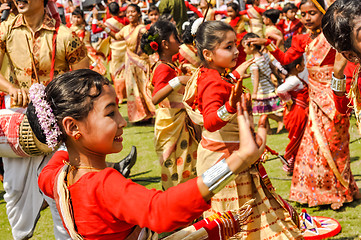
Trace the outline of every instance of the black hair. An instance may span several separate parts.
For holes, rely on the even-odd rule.
[[[316,0],[321,6],[324,10],[326,10],[326,6],[325,5],[324,0]],[[308,2],[313,3],[311,4],[315,4],[311,1],[313,0],[302,0],[299,5],[299,10],[301,7],[301,6]]]
[[[234,2],[231,2],[227,4],[227,7],[231,7],[236,13],[236,15],[239,15],[239,5],[238,4]]]
[[[266,10],[263,14],[263,16],[264,16],[268,18],[272,21],[273,24],[276,24],[279,18],[281,11],[277,9],[270,9]]]
[[[64,142],[67,138],[62,125],[62,121],[65,117],[69,116],[77,120],[81,120],[87,117],[89,113],[93,108],[93,104],[95,100],[102,92],[102,86],[110,84],[109,80],[98,73],[89,69],[81,69],[68,72],[58,76],[51,81],[45,89],[47,103],[49,104],[54,114],[58,124],[63,133],[59,140]],[[30,103],[26,113],[28,117],[30,125],[36,136],[41,142],[46,143],[45,136],[42,131],[39,123],[37,119],[33,105]],[[93,93],[94,87],[96,91]]]
[[[179,42],[178,32],[175,26],[175,25],[168,21],[159,20],[153,24],[147,32],[142,35],[141,42],[141,47],[142,51],[150,55],[156,52],[161,53],[162,51],[161,44],[163,40],[169,41],[170,37],[173,33],[175,37]],[[152,49],[151,45],[150,47],[151,42],[155,42],[159,45],[157,50]]]
[[[329,7],[327,11],[322,20],[322,26],[324,35],[329,43],[334,47],[340,52],[345,51],[354,51],[352,41],[352,34],[355,25],[355,21],[359,20],[361,16],[361,2],[357,0],[337,0]]]
[[[245,34],[242,39],[242,42],[247,40],[251,38],[261,38],[256,34],[251,32],[246,34]],[[260,51],[262,48],[262,46],[260,45],[254,45],[256,49]]]
[[[46,7],[48,3],[48,0],[44,0],[44,7]]]
[[[108,5],[109,13],[113,16],[118,16],[119,14],[120,8],[118,3],[116,2],[112,2]]]
[[[137,5],[132,3],[128,5],[127,8],[128,9],[130,7],[132,7],[136,9],[137,13],[141,14],[141,8]]]
[[[285,4],[282,10],[284,14],[285,13],[286,13],[290,10],[296,9],[296,10],[298,9],[296,5],[293,3],[289,2]]]
[[[184,27],[182,35],[182,39],[183,43],[188,44],[193,44],[194,40],[194,37],[191,32],[192,26],[196,19],[191,19],[193,20],[189,20],[189,24],[188,24]]]
[[[196,33],[196,37],[195,39],[198,55],[203,63],[205,63],[205,59],[203,55],[203,50],[206,49],[211,50],[211,51],[215,49],[217,45],[221,43],[224,39],[227,32],[231,31],[234,32],[233,28],[228,24],[221,21],[208,21],[203,23],[199,26],[199,27]]]
[[[160,16],[159,20],[164,21],[169,21],[169,22],[173,19],[174,21],[174,18],[172,14],[168,13],[164,13]]]
[[[158,7],[154,5],[150,5],[148,12],[149,12],[149,13],[153,11],[157,11],[159,14],[160,12]]]
[[[253,5],[256,0],[247,0],[246,3],[247,4],[252,4]]]
[[[294,69],[295,69],[297,65],[301,64],[304,60],[303,55],[301,56],[289,64],[287,65],[282,66],[287,70],[288,74],[289,73]]]
[[[85,21],[84,17],[84,13],[83,10],[82,10],[78,7],[76,7],[72,13],[72,15],[79,16]]]

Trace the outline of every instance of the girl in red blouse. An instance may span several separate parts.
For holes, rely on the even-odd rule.
[[[245,22],[249,22],[249,18],[246,16],[247,12],[245,11],[239,12],[239,5],[233,2],[227,4],[227,14],[228,16],[225,21],[226,22],[232,26],[237,35],[237,38],[238,42],[237,42],[239,54],[236,65],[233,69],[237,67],[245,61],[247,56],[241,43],[241,41],[247,32],[245,28]]]
[[[159,20],[150,27],[149,31],[142,36],[141,45],[143,51],[150,55],[157,52],[160,60],[152,67],[151,79],[152,103],[160,107],[156,110],[155,127],[155,139],[154,143],[162,169],[161,173],[162,185],[164,190],[196,177],[196,170],[195,168],[198,142],[190,129],[195,129],[187,114],[182,103],[184,87],[190,76],[180,76],[180,71],[176,65],[172,62],[172,56],[179,52],[180,41],[178,35],[175,25],[168,21]]]
[[[197,174],[200,175],[211,166],[229,156],[238,149],[238,139],[237,135],[239,130],[235,116],[237,103],[242,92],[242,80],[245,70],[252,64],[253,58],[242,64],[231,74],[227,74],[226,70],[235,66],[239,54],[236,43],[237,41],[236,34],[231,26],[221,21],[210,21],[202,23],[196,33],[196,44],[199,56],[203,64],[187,83],[184,100],[185,106],[192,120],[198,124],[202,125],[202,137],[198,146],[197,159]],[[238,237],[250,239],[266,239],[272,236],[276,236],[280,239],[302,239],[301,234],[297,226],[297,220],[292,221],[292,216],[297,217],[296,212],[287,212],[288,205],[275,193],[262,165],[258,163],[250,168],[242,172],[222,190],[212,198],[212,208],[203,215],[207,217],[218,211],[225,211],[237,209],[250,199],[256,199],[252,205],[254,213],[249,223],[245,226],[244,230]],[[262,119],[262,124],[265,124],[265,119]]]
[[[285,40],[290,37],[296,34],[300,34],[301,33],[303,29],[303,25],[302,23],[296,16],[298,10],[297,6],[290,2],[286,4],[285,5],[282,11],[285,14],[285,18],[280,20],[277,25],[277,27],[282,31]]]
[[[331,83],[335,61],[336,50],[331,47],[321,30],[321,25],[325,11],[325,6],[323,0],[302,0],[299,6],[301,13],[301,20],[309,33],[292,36],[292,46],[284,53],[272,43],[267,46],[268,50],[285,66],[306,53],[306,64],[309,74],[309,116],[306,128],[296,157],[290,194],[290,200],[296,201],[303,204],[307,203],[310,207],[318,205],[330,205],[333,210],[341,208],[344,202],[350,202],[359,197],[359,191],[350,168],[349,133],[349,119],[347,115],[337,110],[333,98],[333,93],[331,89]],[[269,40],[263,39],[253,39],[248,42],[255,44],[266,44]]]
[[[213,166],[209,172],[200,177],[188,181],[163,192],[154,190],[150,190],[127,179],[114,169],[106,167],[106,154],[116,153],[122,150],[123,132],[126,122],[119,112],[115,91],[106,78],[89,69],[82,69],[63,74],[54,79],[43,91],[38,84],[31,103],[29,108],[38,118],[33,118],[31,123],[37,125],[39,139],[46,139],[53,143],[64,141],[68,152],[61,150],[55,153],[53,157],[39,176],[39,187],[48,196],[55,199],[64,224],[73,239],[124,239],[135,231],[135,226],[147,227],[157,232],[167,232],[183,226],[200,216],[202,212],[210,207],[208,202],[213,194],[218,191],[218,186],[229,180],[235,174],[246,169],[258,159],[264,150],[265,138],[265,128],[261,129],[257,144],[253,139],[247,114],[239,104],[239,118],[241,132],[239,150],[217,165],[218,174]],[[45,112],[41,110],[37,115],[36,111],[45,106],[50,110]],[[55,136],[53,131],[61,133]],[[226,181],[219,178],[226,176]],[[42,125],[38,124],[41,118]]]
[[[88,52],[88,56],[91,64],[90,69],[94,69],[93,70],[98,72],[103,75],[106,73],[106,68],[103,64],[104,60],[101,56],[97,54],[97,52],[91,44],[91,36],[90,32],[85,29],[86,25],[86,22],[84,17],[84,13],[80,8],[76,8],[72,13],[71,24],[72,24],[70,28],[73,32],[75,32],[82,42],[83,42],[86,47]]]

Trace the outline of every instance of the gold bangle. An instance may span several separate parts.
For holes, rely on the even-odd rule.
[[[268,51],[272,52],[276,50],[277,48],[277,46],[272,42],[266,47]]]

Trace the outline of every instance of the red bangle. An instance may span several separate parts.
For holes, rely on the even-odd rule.
[[[271,39],[267,39],[266,43],[263,45],[267,46],[272,43]]]

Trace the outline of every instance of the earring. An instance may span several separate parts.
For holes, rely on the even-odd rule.
[[[208,63],[209,62],[212,62],[214,60],[211,58],[207,58]]]
[[[77,140],[81,137],[81,133],[76,133],[74,137],[75,140]]]

